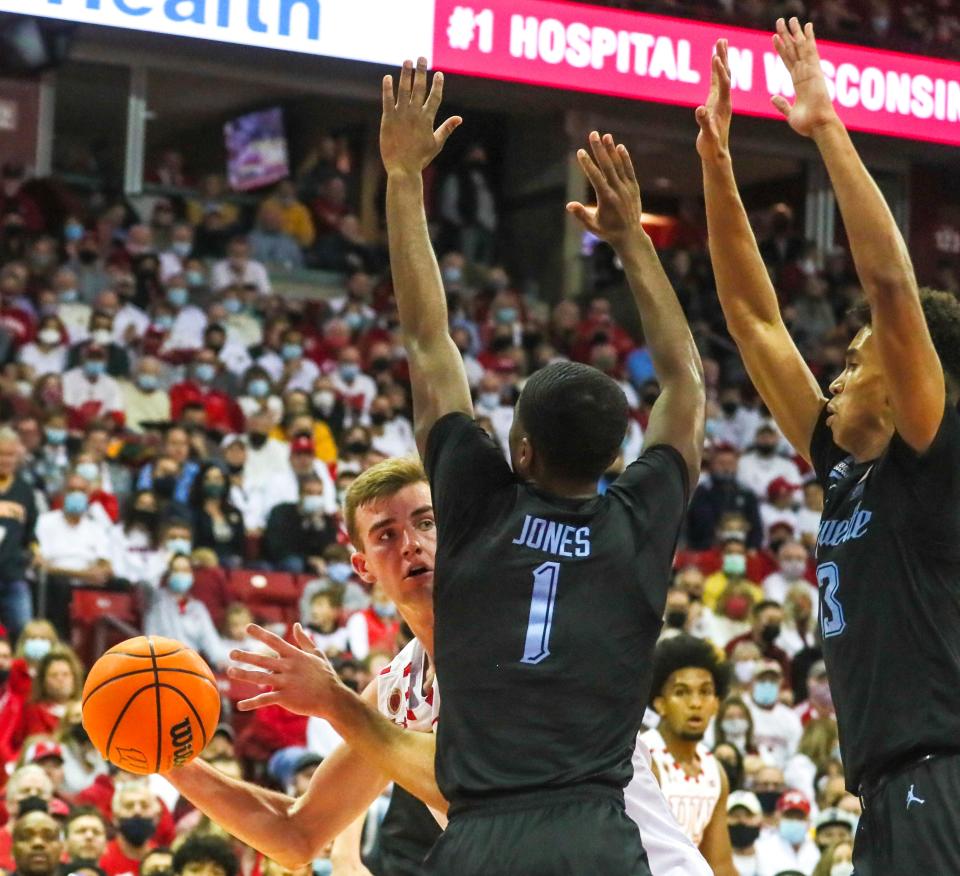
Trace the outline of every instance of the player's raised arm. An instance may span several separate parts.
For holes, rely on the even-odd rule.
[[[823,158],[836,195],[858,275],[871,310],[872,329],[886,377],[896,431],[915,451],[924,452],[935,438],[943,416],[946,396],[944,374],[922,311],[917,284],[907,247],[883,196],[861,160],[830,99],[821,67],[812,23],[802,28],[795,17],[788,24],[779,18],[774,43],[793,80],[797,100],[791,105],[781,96],[773,101],[795,131],[814,140]]]
[[[461,355],[449,335],[446,299],[438,266],[429,236],[423,196],[422,171],[435,157],[462,119],[454,115],[435,130],[434,125],[443,93],[443,73],[436,73],[428,96],[426,60],[421,57],[414,72],[411,62],[404,63],[396,93],[391,75],[383,79],[383,112],[380,135],[381,154],[387,173],[387,223],[390,258],[395,293],[410,366],[416,439],[422,457],[429,432],[435,421],[450,412],[460,411],[472,415],[472,400]]]
[[[596,194],[597,206],[586,206],[578,202],[568,203],[567,208],[586,228],[611,245],[620,257],[642,321],[644,332],[662,390],[653,410],[645,439],[646,446],[668,443],[680,452],[687,464],[692,485],[699,476],[703,439],[705,395],[701,360],[677,297],[664,271],[652,242],[642,227],[640,191],[632,161],[625,146],[615,144],[612,136],[591,132],[589,142],[593,157],[584,149],[577,150],[577,158]]]
[[[710,91],[707,102],[696,110],[696,118],[701,130],[696,143],[702,164],[708,229],[708,244],[719,297],[729,331],[737,345],[750,378],[790,443],[807,459],[814,426],[826,401],[813,375],[797,349],[781,317],[777,299],[738,191],[729,150],[729,133],[731,118],[730,79],[725,40],[720,40],[712,63]]]

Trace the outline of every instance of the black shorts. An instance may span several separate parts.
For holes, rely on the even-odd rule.
[[[880,778],[874,789],[866,788],[862,791],[863,812],[856,835],[854,851],[855,876],[953,876],[960,873],[960,752],[929,757]]]
[[[449,825],[426,859],[423,872],[432,876],[580,876],[595,874],[605,876],[651,876],[637,826],[625,813],[622,791],[612,788],[597,788],[593,786],[496,799],[462,808],[452,806]]]

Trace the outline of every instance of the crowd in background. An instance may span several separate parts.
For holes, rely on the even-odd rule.
[[[232,647],[260,647],[244,630],[253,619],[285,632],[296,616],[351,686],[362,688],[410,636],[387,598],[356,578],[339,510],[344,491],[359,473],[384,458],[414,453],[408,373],[383,244],[362,236],[354,203],[357,179],[333,139],[325,137],[294,179],[281,181],[253,205],[239,205],[216,175],[193,182],[180,152],[166,152],[150,167],[153,181],[179,194],[151,199],[142,215],[128,201],[81,197],[50,181],[27,180],[18,166],[3,167],[0,205],[0,762],[5,765],[7,827],[0,827],[0,870],[14,870],[13,820],[38,808],[67,823],[66,873],[167,875],[176,869],[166,849],[179,837],[224,837],[161,780],[138,781],[102,761],[80,724],[79,697],[94,638],[90,596],[122,600],[129,628],[184,640],[222,674]],[[707,438],[702,477],[693,494],[667,602],[664,636],[683,631],[708,639],[729,656],[735,681],[709,736],[731,779],[730,825],[741,876],[829,874],[860,805],[844,791],[834,712],[820,650],[813,557],[823,499],[821,489],[758,402],[726,331],[713,287],[702,217],[693,215],[661,256],[701,348],[708,387]],[[553,304],[523,296],[502,264],[495,194],[480,145],[434,188],[433,217],[453,339],[463,355],[479,422],[506,450],[514,403],[528,374],[563,357],[590,364],[619,380],[632,413],[621,454],[600,483],[601,491],[641,452],[645,425],[660,392],[649,351],[616,317],[627,299],[615,266],[597,270],[603,290]],[[848,311],[860,292],[846,249],[820,252],[802,239],[789,206],[781,203],[752,217],[791,332],[824,388],[841,369],[846,345],[860,324]],[[338,740],[328,724],[270,708],[241,716],[231,705],[246,693],[223,679],[225,721],[203,756],[224,771],[297,793]],[[334,272],[341,289],[324,299],[284,297],[272,290],[277,274],[303,265]],[[231,840],[217,876],[264,874],[274,865]],[[264,588],[286,588],[294,611],[267,611],[256,596]],[[945,264],[940,285],[957,293],[957,276]]]

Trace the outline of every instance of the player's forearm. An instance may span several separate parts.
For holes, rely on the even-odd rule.
[[[735,340],[749,339],[750,330],[759,323],[771,325],[782,321],[778,302],[737,187],[731,160],[726,157],[702,162],[708,234],[708,245],[720,303],[729,329]]]
[[[435,254],[430,240],[424,204],[422,175],[396,172],[388,175],[386,205],[389,251],[394,288],[401,326],[408,341],[427,345],[448,334],[448,318],[445,294]]]
[[[366,820],[366,813],[352,822],[336,839],[333,844],[330,855],[330,861],[335,873],[340,868],[344,869],[355,868],[362,865],[360,849],[363,831]]]
[[[664,271],[653,243],[644,232],[640,231],[617,249],[638,309],[646,341],[658,380],[662,387],[699,389],[702,393],[703,375],[701,359],[675,291]]]
[[[840,120],[819,127],[812,135],[824,160],[836,196],[858,275],[868,299],[872,305],[880,294],[917,288],[908,250],[884,196],[862,161],[846,129]]]
[[[291,815],[294,799],[286,795],[230,778],[199,759],[163,775],[188,800],[230,834],[269,857],[286,866],[297,866],[312,857],[312,847],[296,828]]]
[[[393,781],[437,811],[446,813],[448,804],[436,783],[434,764],[436,750],[434,734],[405,730],[382,715],[346,687],[338,691],[334,707],[325,716],[352,749]]]

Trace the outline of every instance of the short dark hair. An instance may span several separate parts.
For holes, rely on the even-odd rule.
[[[628,424],[628,405],[623,391],[614,380],[593,367],[573,362],[559,362],[550,364],[534,373],[524,385],[517,407],[520,422],[536,452],[542,455],[546,468],[552,473],[563,477],[581,479],[599,479],[619,452]]]
[[[237,876],[238,862],[229,842],[225,839],[214,835],[199,835],[195,833],[188,836],[176,851],[173,858],[173,869],[176,874],[182,874],[186,866],[191,863],[202,862],[211,862],[220,866],[225,872],[226,876]]]
[[[105,830],[109,830],[110,825],[100,810],[94,806],[83,806],[72,809],[65,823],[65,830],[69,830],[70,825],[79,818],[84,817],[94,817],[99,819]]]
[[[960,301],[951,293],[923,286],[919,291],[920,302],[932,341],[946,375],[950,381],[954,392],[960,390]],[[865,324],[871,324],[872,316],[868,302],[864,299],[853,306],[850,312]]]
[[[752,611],[752,616],[757,617],[766,609],[774,608],[780,610],[784,609],[781,603],[774,600],[764,599],[754,605]]]
[[[673,673],[686,668],[698,668],[706,670],[712,675],[718,700],[723,700],[726,696],[729,685],[729,667],[726,661],[721,660],[715,648],[708,641],[684,634],[660,641],[654,653],[651,693],[651,703],[657,697],[662,695],[664,686]]]

